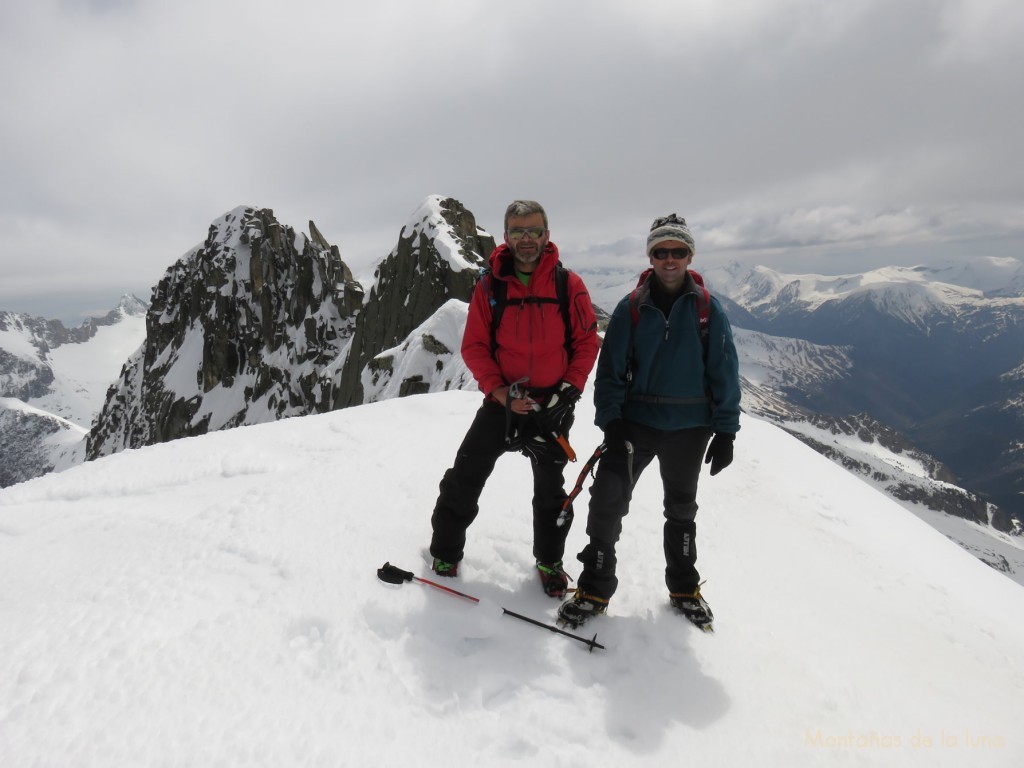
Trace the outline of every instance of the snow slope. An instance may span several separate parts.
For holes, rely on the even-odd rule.
[[[557,604],[542,594],[531,571],[528,467],[522,456],[505,456],[488,485],[456,587],[481,598],[477,606],[419,584],[384,585],[374,573],[386,560],[429,578],[424,551],[436,488],[480,400],[477,394],[455,391],[380,402],[326,414],[225,431],[123,453],[0,491],[0,751],[4,767],[40,766],[595,766],[1020,766],[1024,758],[1020,719],[1024,688],[1024,591],[892,501],[768,423],[745,417],[734,465],[716,478],[704,476],[700,495],[700,563],[718,632],[705,636],[667,609],[662,576],[660,489],[654,470],[641,479],[620,545],[621,586],[608,615],[583,628],[608,648],[590,653],[583,644],[502,615],[502,607],[549,622]],[[573,442],[582,455],[599,441],[588,396],[583,398]],[[568,565],[584,543],[583,503],[569,539]]]
[[[54,382],[48,395],[31,400],[31,405],[61,416],[89,430],[93,419],[102,407],[107,388],[115,382],[124,363],[143,341],[146,335],[144,311],[132,316],[122,312],[122,319],[114,324],[97,327],[95,335],[86,342],[64,344],[51,350],[49,358],[54,374]]]
[[[374,402],[403,396],[403,386],[410,382],[417,382],[428,392],[440,392],[452,389],[476,390],[477,386],[461,355],[461,345],[469,308],[466,302],[456,299],[450,299],[417,328],[400,344],[376,355],[372,364],[363,369],[361,377],[365,403]]]

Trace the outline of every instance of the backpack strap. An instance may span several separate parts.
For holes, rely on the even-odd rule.
[[[688,274],[692,277],[695,283],[700,289],[698,296],[698,328],[703,350],[703,355],[706,362],[707,356],[710,321],[711,305],[711,301],[709,292],[705,286],[703,278],[700,274],[692,270],[688,270]]]
[[[653,272],[653,268],[648,268],[641,273],[635,286],[629,296],[630,318],[630,334],[626,372],[626,399],[628,402],[632,382],[635,363],[635,330],[639,322],[639,296],[641,288]]]
[[[565,337],[564,344],[568,358],[571,362],[574,353],[574,348],[572,332],[572,323],[569,306],[570,302],[568,285],[569,277],[569,270],[562,266],[561,262],[556,263],[555,279],[556,295],[560,312],[563,320]]]
[[[489,296],[489,304],[491,308],[490,339],[490,350],[493,357],[497,347],[496,338],[496,333],[506,305],[507,286],[503,280],[495,280],[491,269],[484,269],[481,274],[481,280],[486,282],[485,288]]]

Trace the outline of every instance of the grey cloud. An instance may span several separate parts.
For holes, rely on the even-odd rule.
[[[262,8],[231,0],[211,4],[185,0],[176,3],[34,3],[25,11],[0,10],[3,117],[0,121],[0,222],[8,236],[0,249],[5,275],[0,308],[23,296],[107,283],[113,297],[156,281],[164,268],[203,238],[209,221],[239,204],[272,207],[281,219],[301,229],[312,218],[357,271],[388,252],[406,218],[429,193],[455,196],[475,212],[482,226],[499,235],[504,205],[515,196],[539,199],[549,209],[555,242],[580,252],[641,237],[653,216],[677,210],[704,234],[704,255],[835,248],[825,263],[835,266],[843,252],[874,248],[892,258],[936,242],[977,238],[1021,242],[1022,162],[1017,134],[1024,59],[1014,43],[1024,26],[1012,0],[982,4],[925,0],[837,4],[799,0],[692,5],[667,2],[524,2],[511,6],[444,0],[377,5],[310,1]]]

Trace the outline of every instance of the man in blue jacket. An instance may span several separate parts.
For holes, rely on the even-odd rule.
[[[636,481],[654,458],[658,459],[664,490],[664,527],[665,575],[671,604],[697,626],[710,631],[714,617],[699,588],[700,580],[696,565],[696,494],[702,457],[714,476],[732,462],[734,438],[739,428],[740,388],[737,357],[730,325],[720,303],[706,293],[698,275],[688,270],[694,255],[694,240],[685,220],[674,214],[654,220],[646,243],[652,270],[636,291],[619,302],[609,322],[597,366],[595,387],[596,423],[604,432],[605,453],[599,463],[591,493],[587,530],[590,542],[578,556],[584,567],[575,595],[558,609],[560,623],[574,627],[605,611],[617,587],[615,547]]]

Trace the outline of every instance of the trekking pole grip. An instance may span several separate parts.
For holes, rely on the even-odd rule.
[[[377,575],[379,579],[387,583],[396,584],[400,584],[406,581],[412,581],[414,573],[403,570],[386,562],[382,567],[377,570]]]

